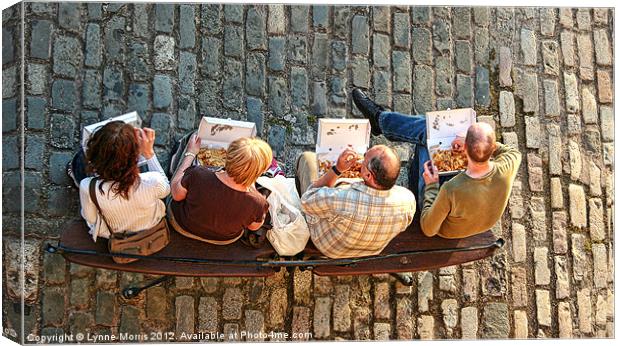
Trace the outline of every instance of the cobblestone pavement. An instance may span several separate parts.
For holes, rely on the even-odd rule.
[[[4,285],[3,290],[5,336],[20,331],[19,314],[14,311],[20,233],[20,149],[24,146],[26,284],[24,334],[43,335],[90,333],[109,335],[163,332],[162,337],[189,332],[287,332],[314,339],[425,339],[614,337],[613,242],[613,9],[366,6],[200,5],[65,3],[25,3],[23,17],[19,4],[3,11],[2,93]],[[269,279],[227,278],[178,278],[127,301],[119,295],[120,289],[150,276],[91,269],[70,263],[42,251],[46,241],[57,238],[61,224],[78,215],[78,196],[63,173],[63,166],[80,143],[80,129],[86,124],[136,109],[147,124],[157,130],[157,154],[166,163],[174,140],[196,126],[202,114],[254,121],[290,174],[293,161],[302,150],[314,148],[317,117],[360,116],[349,98],[352,86],[367,88],[376,100],[399,111],[420,113],[451,107],[475,107],[479,120],[492,123],[502,141],[518,147],[525,156],[506,212],[493,231],[507,240],[507,245],[492,258],[469,264],[416,274],[413,287],[405,287],[387,275],[324,278],[305,272],[282,272]],[[243,339],[282,339],[282,334],[239,336]],[[404,161],[412,154],[409,144],[397,144]],[[24,123],[18,115],[25,104]],[[25,40],[21,49],[22,17]],[[24,143],[19,132],[25,126]]]

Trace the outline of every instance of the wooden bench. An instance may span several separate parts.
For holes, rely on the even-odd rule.
[[[184,237],[171,229],[171,242],[166,248],[158,253],[129,264],[119,264],[113,261],[107,247],[107,240],[101,237],[94,243],[83,220],[74,220],[64,225],[58,246],[48,244],[47,251],[62,254],[67,261],[82,265],[105,269],[149,274],[164,275],[163,279],[157,280],[139,288],[133,287],[125,289],[123,293],[127,298],[134,296],[144,289],[159,283],[171,276],[226,277],[266,277],[274,274],[283,267],[291,269],[298,267],[303,270],[312,270],[315,274],[326,276],[359,275],[386,273],[408,273],[455,265],[475,261],[493,255],[496,249],[503,246],[504,241],[495,237],[490,231],[463,239],[446,239],[438,237],[426,237],[421,231],[418,220],[416,218],[408,229],[391,241],[380,255],[347,259],[329,259],[323,256],[310,240],[303,252],[293,258],[289,257],[280,258],[268,241],[259,249],[250,248],[239,241],[227,246],[212,245]],[[405,284],[412,284],[411,276],[396,276]]]

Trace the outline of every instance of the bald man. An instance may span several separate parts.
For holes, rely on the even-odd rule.
[[[496,142],[495,134],[491,126],[485,123],[478,123],[470,126],[464,138],[458,136],[452,143],[453,149],[459,151],[464,150],[468,159],[468,165],[466,170],[440,186],[438,171],[432,166],[426,144],[426,120],[424,116],[402,114],[394,112],[389,112],[369,99],[360,89],[354,89],[353,100],[357,107],[370,121],[373,135],[384,134],[388,140],[404,141],[416,144],[414,163],[412,171],[422,176],[415,191],[418,204],[423,206],[420,221],[422,230],[428,237],[438,235],[445,238],[461,238],[484,232],[492,227],[499,219],[505,209],[521,160],[521,155],[517,149]]]
[[[416,210],[415,196],[408,189],[395,185],[400,171],[400,159],[394,150],[384,145],[377,145],[367,151],[361,164],[361,179],[349,180],[345,182],[337,180],[341,173],[348,170],[356,163],[358,155],[355,151],[348,149],[340,154],[335,166],[319,178],[316,154],[311,152],[305,152],[298,158],[296,177],[301,194],[302,208],[305,214],[313,243],[323,254],[331,258],[359,257],[379,254],[396,235],[405,230],[412,221]]]

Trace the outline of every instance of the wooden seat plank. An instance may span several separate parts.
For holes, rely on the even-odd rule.
[[[141,259],[135,262],[127,264],[119,264],[113,261],[111,257],[68,253],[62,253],[67,261],[87,266],[113,270],[162,275],[189,276],[206,276],[233,277],[238,276],[263,277],[272,275],[276,272],[275,268],[232,265],[212,265],[197,263],[189,263],[165,260],[151,259]],[[185,237],[170,229],[171,243],[155,256],[162,256],[223,260],[232,260],[253,261],[259,257],[270,257],[274,252],[273,248],[267,243],[262,249],[253,249],[239,242],[225,246],[221,246],[209,244]],[[94,243],[88,231],[87,225],[81,220],[74,220],[65,225],[61,235],[60,244],[67,248],[108,253],[107,239],[99,238]]]
[[[391,273],[423,271],[465,263],[481,259],[492,255],[497,248],[492,247],[487,249],[467,251],[457,251],[437,253],[425,253],[368,261],[345,266],[336,266],[328,265],[314,267],[313,272],[318,275],[327,276],[350,275],[361,275],[381,273]],[[415,219],[412,224],[389,243],[380,255],[393,254],[408,251],[457,248],[464,248],[474,246],[481,246],[493,243],[498,239],[489,231],[467,238],[459,239],[447,239],[436,236],[428,237],[423,234],[418,223]]]

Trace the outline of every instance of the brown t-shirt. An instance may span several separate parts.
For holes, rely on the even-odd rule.
[[[235,190],[226,185],[217,178],[215,173],[202,166],[195,166],[187,169],[181,181],[181,185],[188,191],[186,198],[182,201],[172,201],[171,206],[175,219],[184,230],[205,239],[223,241],[233,239],[240,235],[244,228],[255,222],[261,222],[269,207],[266,198],[255,190],[248,192],[243,192]]]

